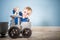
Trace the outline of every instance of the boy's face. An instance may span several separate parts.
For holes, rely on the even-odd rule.
[[[31,14],[31,11],[27,9],[24,9],[24,14],[27,15]]]

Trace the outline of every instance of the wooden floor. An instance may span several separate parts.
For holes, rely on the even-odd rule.
[[[0,37],[0,40],[60,40],[60,27],[51,27],[53,26],[49,27],[45,27],[47,26],[43,27],[39,26],[41,27],[32,27],[32,34],[30,38],[21,38],[13,39],[8,36],[8,35],[7,33],[6,37],[2,37],[4,38]]]

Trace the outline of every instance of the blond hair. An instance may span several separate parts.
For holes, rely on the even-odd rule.
[[[25,8],[29,10],[27,11],[32,11],[31,7],[26,7]]]

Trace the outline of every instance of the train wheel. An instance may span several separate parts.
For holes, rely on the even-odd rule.
[[[8,35],[12,38],[17,38],[18,37],[20,33],[20,29],[17,27],[11,27],[8,32]]]
[[[24,30],[23,28],[22,35],[24,38],[29,38],[30,37],[32,33],[31,29],[27,28],[25,28]]]

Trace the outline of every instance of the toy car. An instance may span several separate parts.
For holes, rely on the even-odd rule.
[[[29,38],[30,37],[32,33],[31,28],[31,22],[30,21],[28,22],[21,22],[20,20],[21,16],[17,15],[18,16],[14,15],[11,15],[12,21],[11,19],[11,23],[8,33],[9,37],[13,38],[17,38],[21,35],[19,34],[22,34],[22,37],[27,38]],[[18,19],[18,24],[16,26],[14,21],[15,19],[13,18],[17,17]]]

